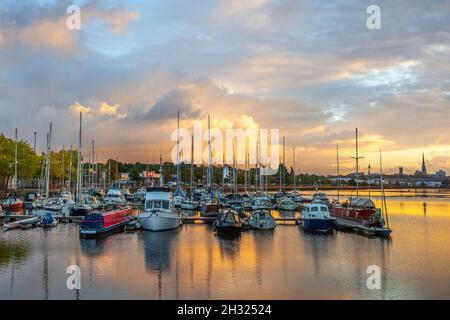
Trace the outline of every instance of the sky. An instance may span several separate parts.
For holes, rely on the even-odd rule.
[[[53,149],[77,145],[79,111],[84,113],[83,144],[88,145],[94,138],[99,161],[117,157],[122,161],[158,162],[160,152],[167,160],[174,143],[169,137],[176,126],[177,110],[181,110],[181,127],[191,129],[194,120],[205,121],[210,113],[213,127],[280,129],[280,135],[286,137],[286,164],[291,166],[294,147],[298,172],[330,174],[336,172],[336,144],[339,144],[341,173],[354,172],[354,129],[359,127],[361,164],[362,171],[370,164],[373,172],[379,170],[378,151],[382,148],[385,172],[397,172],[400,165],[408,174],[420,169],[423,151],[429,173],[441,169],[450,171],[450,1],[423,1],[419,0],[375,1],[238,0],[94,1],[60,1],[0,0],[0,132],[12,137],[17,126],[21,138],[33,143],[33,132],[38,131],[38,149],[42,151],[50,121],[54,126]],[[81,7],[81,30],[71,30],[66,27],[67,9],[72,3]],[[366,25],[368,5],[377,4],[381,11],[381,30],[369,30]]]

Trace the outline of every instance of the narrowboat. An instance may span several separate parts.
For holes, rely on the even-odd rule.
[[[125,207],[110,211],[108,211],[103,213],[99,212],[94,212],[87,214],[81,222],[80,227],[80,236],[85,237],[89,237],[98,236],[106,234],[123,229],[124,226],[133,220],[132,210],[131,207]]]

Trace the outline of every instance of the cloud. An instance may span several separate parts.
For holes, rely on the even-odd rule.
[[[303,171],[334,172],[336,142],[342,147],[343,166],[352,167],[350,156],[354,153],[354,127],[360,128],[361,153],[365,156],[362,166],[376,162],[379,146],[386,154],[387,171],[401,165],[412,168],[420,164],[420,154],[423,149],[430,155],[430,170],[450,167],[444,159],[449,153],[448,107],[450,100],[450,64],[448,57],[450,34],[449,5],[442,3],[428,4],[418,0],[393,2],[382,0],[378,3],[382,9],[382,31],[368,31],[365,25],[366,3],[357,0],[340,3],[282,0],[191,2],[172,0],[162,2],[82,1],[82,30],[70,31],[65,28],[66,8],[72,1],[43,2],[6,0],[1,3],[0,15],[0,131],[12,133],[17,126],[25,137],[32,138],[32,131],[46,132],[50,120],[55,124],[55,147],[76,143],[78,111],[84,112],[85,140],[95,139],[101,157],[118,156],[126,161],[145,160],[158,161],[159,152],[167,153],[171,148],[170,133],[176,126],[177,110],[181,110],[182,126],[190,127],[195,119],[205,121],[209,113],[214,125],[222,128],[253,127],[269,129],[278,128],[290,147],[298,147],[297,161]]]
[[[110,105],[107,103],[103,101],[100,104],[100,110],[99,108],[100,113],[102,113],[108,115],[113,115],[117,113],[117,111],[120,107],[121,106],[117,104],[113,105]]]
[[[89,113],[93,111],[93,109],[89,107],[81,105],[79,102],[75,101],[74,104],[73,104],[69,107],[77,113]]]

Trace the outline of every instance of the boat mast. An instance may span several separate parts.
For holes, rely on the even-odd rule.
[[[261,131],[259,130],[259,166],[259,182],[261,195],[263,192],[263,183],[262,178],[263,180],[262,169],[263,165],[262,164],[262,150],[261,135]]]
[[[365,157],[359,157],[359,153],[358,138],[358,129],[357,127],[355,131],[356,145],[356,156],[351,158],[355,159],[356,163],[356,171],[355,175],[356,185],[356,197],[359,197],[359,159],[363,159]]]
[[[50,176],[51,156],[51,149],[52,129],[52,123],[50,123],[50,127],[47,141],[47,157],[46,176],[46,182],[45,199],[48,200],[49,196],[50,180]]]
[[[237,186],[236,169],[236,164],[235,145],[235,141],[233,137],[233,146],[232,144],[233,150],[233,176],[234,192],[233,190],[234,196],[234,200],[236,200]]]
[[[91,188],[92,188],[96,187],[94,185],[94,176],[95,168],[94,170],[95,162],[95,143],[93,139],[92,142],[92,170],[91,179],[92,185],[91,183]]]
[[[295,147],[293,147],[293,186],[295,192],[296,189],[296,176],[295,159]]]
[[[177,148],[176,167],[176,189],[174,194],[177,196],[178,194],[179,196],[179,178],[180,174],[179,155],[179,133],[180,115],[180,110],[178,110],[177,117]]]
[[[339,146],[340,145],[336,144],[336,165],[337,183],[337,191],[338,203],[340,200],[340,176],[339,159]]]
[[[382,156],[381,147],[380,149],[380,183],[382,194],[382,208],[384,212],[384,214],[386,218],[386,222],[388,229],[389,227],[389,223],[387,207],[385,194],[383,178],[383,171],[382,160]]]
[[[18,130],[19,129],[15,128],[15,152],[14,169],[14,192],[16,195],[17,189],[17,175],[18,167],[18,146],[17,142],[18,138]]]
[[[160,154],[160,167],[159,171],[160,175],[160,187],[163,187],[164,182],[163,175],[163,169],[162,158],[162,154]]]
[[[194,185],[193,187],[194,173],[194,135],[192,135],[191,140],[191,164],[190,181],[190,189],[191,201],[193,197]]]
[[[77,170],[77,178],[76,195],[76,199],[78,204],[80,203],[81,199],[82,176],[83,175],[82,168],[82,112],[80,112],[79,125],[79,134],[78,149]]]
[[[63,144],[62,155],[62,165],[61,182],[61,191],[65,190],[65,147]]]
[[[260,132],[258,129],[258,135],[256,143],[256,157],[255,174],[255,193],[258,193],[258,188],[259,170],[258,172],[259,166],[259,146]]]
[[[69,192],[71,193],[72,189],[71,191],[71,186],[72,180],[71,182],[72,174],[72,154],[73,150],[72,150],[73,148],[71,144],[70,148],[69,163],[69,173],[68,182]]]
[[[213,190],[212,171],[212,150],[211,146],[210,121],[210,115],[208,115],[208,142],[209,154],[208,173],[208,178],[210,193],[210,198],[213,199],[214,197]]]

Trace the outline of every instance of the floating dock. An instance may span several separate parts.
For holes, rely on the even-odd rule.
[[[358,233],[370,236],[374,236],[387,237],[390,235],[391,231],[390,229],[373,227],[367,227],[356,221],[349,220],[347,219],[337,218],[336,227],[337,230],[352,232]]]

